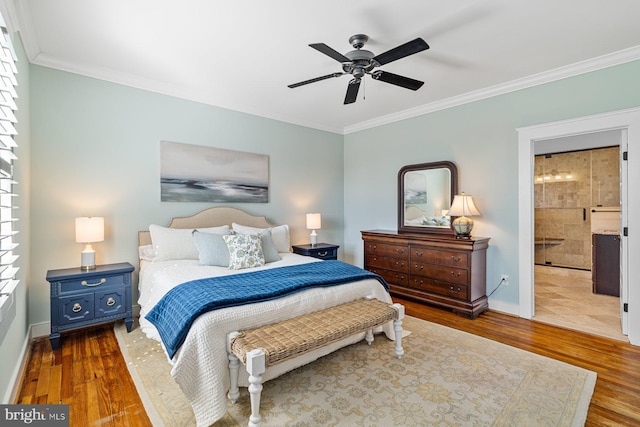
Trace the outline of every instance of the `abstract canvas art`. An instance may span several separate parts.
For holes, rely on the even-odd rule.
[[[160,152],[161,201],[174,202],[207,202],[268,203],[269,168],[269,157],[265,155],[189,144],[161,141]]]

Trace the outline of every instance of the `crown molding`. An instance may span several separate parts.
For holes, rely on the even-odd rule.
[[[635,46],[623,50],[597,57],[529,76],[460,95],[398,112],[355,124],[344,128],[344,135],[415,117],[508,93],[543,84],[622,64],[640,59],[640,46]]]

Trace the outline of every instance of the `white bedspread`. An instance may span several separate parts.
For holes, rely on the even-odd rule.
[[[229,386],[229,375],[226,348],[226,337],[229,332],[261,326],[316,311],[369,295],[384,301],[392,302],[390,296],[378,281],[372,279],[334,287],[311,289],[283,298],[260,303],[222,309],[207,313],[196,319],[182,347],[171,361],[173,367],[171,373],[192,405],[199,426],[208,426],[224,416],[226,411],[227,393]],[[141,313],[140,322],[142,329],[147,336],[160,341],[157,331],[144,317],[166,292],[179,284],[190,280],[227,274],[240,274],[251,270],[230,270],[220,267],[198,266],[198,261],[189,260],[158,262],[142,262],[140,274],[140,299]],[[341,347],[361,340],[363,336],[360,334],[270,368],[264,376],[265,381],[308,363]],[[312,258],[288,253],[281,254],[282,260],[267,265],[258,269],[272,268],[309,262],[323,262]],[[393,339],[393,329],[391,323],[382,328],[389,338]],[[241,369],[240,386],[247,386],[247,374]]]

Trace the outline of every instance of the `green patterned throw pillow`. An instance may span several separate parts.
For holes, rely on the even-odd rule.
[[[223,238],[229,250],[229,269],[235,270],[262,266],[265,264],[265,260],[261,244],[261,234],[237,234],[235,235],[224,235]]]

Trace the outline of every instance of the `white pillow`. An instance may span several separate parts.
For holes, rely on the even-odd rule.
[[[234,223],[232,223],[233,230],[240,234],[253,234],[260,233],[265,230],[271,230],[271,234],[272,240],[278,252],[283,253],[290,252],[290,237],[288,224],[287,224],[269,228],[260,228],[245,226]]]
[[[148,261],[152,261],[155,257],[155,249],[154,251],[153,245],[143,245],[138,248],[139,250],[139,259],[141,260]]]
[[[164,227],[152,224],[149,229],[155,254],[154,261],[163,261],[181,259],[198,259],[199,257],[197,248],[193,240],[192,233],[193,229],[180,229]],[[197,230],[209,233],[225,234],[229,229],[228,225],[205,228],[197,228]]]

